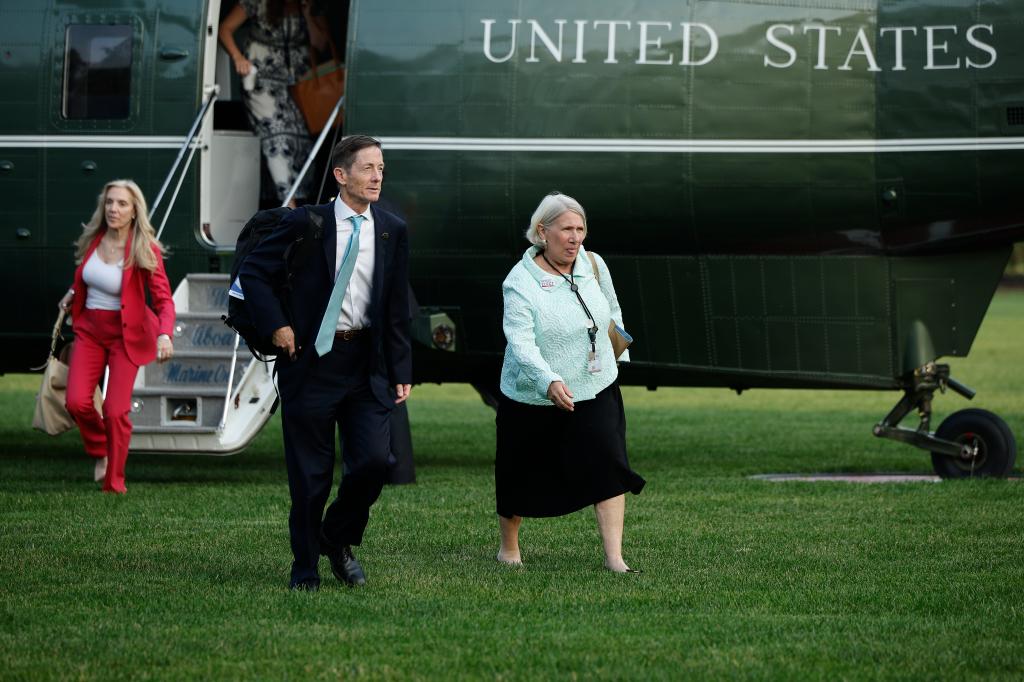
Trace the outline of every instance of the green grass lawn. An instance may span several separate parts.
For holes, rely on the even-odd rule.
[[[51,439],[28,429],[37,376],[0,376],[0,679],[311,679],[430,679],[704,679],[1020,679],[1024,674],[1024,483],[1000,480],[875,485],[755,481],[747,475],[771,472],[860,471],[930,472],[928,454],[871,437],[871,427],[898,399],[897,393],[801,391],[625,390],[632,464],[649,482],[642,495],[628,498],[625,556],[645,574],[626,577],[605,572],[592,511],[523,523],[524,570],[499,566],[493,505],[493,415],[465,385],[420,386],[411,404],[419,483],[386,490],[375,508],[360,557],[371,581],[363,590],[342,588],[323,561],[324,586],[317,595],[288,592],[287,482],[276,419],[247,452],[230,458],[140,455],[129,459],[127,497],[100,495],[75,433]],[[1024,404],[1017,383],[1024,361],[1024,291],[999,293],[969,359],[951,359],[955,376],[979,391],[972,404],[951,393],[937,398],[934,426],[948,413],[974,404],[1001,414],[1024,439]]]

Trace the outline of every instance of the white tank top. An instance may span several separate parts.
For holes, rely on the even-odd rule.
[[[123,258],[115,265],[106,264],[99,256],[95,250],[83,268],[83,278],[87,286],[87,294],[85,306],[87,309],[110,310],[120,310],[121,304],[122,270]]]

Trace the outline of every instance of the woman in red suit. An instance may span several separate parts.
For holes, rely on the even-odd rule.
[[[163,262],[163,250],[149,221],[146,201],[139,187],[132,180],[114,180],[105,185],[91,220],[85,224],[77,242],[74,284],[58,305],[71,311],[75,340],[70,364],[67,391],[67,407],[79,427],[86,452],[96,460],[95,476],[105,492],[125,493],[125,468],[132,428],[129,416],[132,389],[139,367],[156,359],[163,363],[173,355],[171,336],[176,315]],[[106,366],[110,368],[102,415],[96,410],[92,399]],[[153,309],[145,303],[148,290]]]

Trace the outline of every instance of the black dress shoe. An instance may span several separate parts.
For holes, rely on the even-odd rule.
[[[291,591],[306,592],[317,592],[319,588],[319,579],[311,578],[293,583],[289,586]]]
[[[333,573],[338,580],[351,586],[364,585],[366,581],[364,572],[358,560],[355,558],[349,545],[345,545],[327,555],[329,559]]]

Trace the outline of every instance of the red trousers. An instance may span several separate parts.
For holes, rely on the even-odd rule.
[[[120,311],[85,309],[74,324],[75,340],[70,361],[66,398],[69,411],[79,428],[87,454],[95,458],[108,457],[103,491],[125,493],[125,468],[133,425],[129,418],[133,385],[139,368],[129,360],[123,343],[121,315]],[[96,411],[93,396],[106,367],[110,367],[102,415]]]

